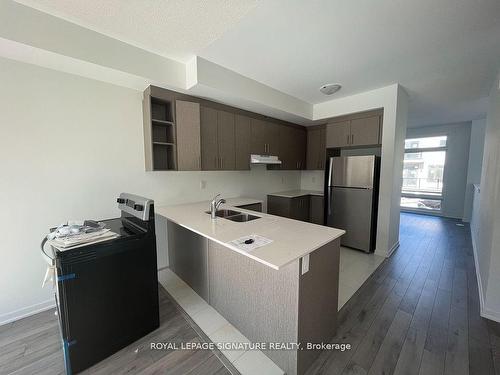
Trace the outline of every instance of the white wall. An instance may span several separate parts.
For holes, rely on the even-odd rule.
[[[478,278],[481,307],[481,315],[500,322],[500,73],[491,88],[486,124],[485,141],[480,189],[479,217],[477,241],[475,243],[475,249],[476,270]]]
[[[442,216],[462,219],[464,215],[464,203],[467,180],[467,167],[469,160],[470,128],[471,122],[463,122],[464,123],[438,125],[412,128],[407,128],[407,138],[426,137],[445,135],[447,136],[447,150],[443,180],[443,189]]]
[[[474,184],[480,184],[481,178],[481,173],[483,156],[486,125],[486,119],[472,120],[471,127],[469,155],[467,174],[467,183],[465,195],[465,199],[463,220],[467,222],[471,221],[474,189]]]
[[[0,225],[2,237],[0,252],[0,322],[1,323],[52,305],[52,294],[49,288],[41,289],[41,283],[45,270],[45,265],[40,255],[39,243],[49,228],[70,219],[101,219],[119,216],[115,201],[119,193],[125,191],[153,198],[158,205],[209,199],[215,193],[220,192],[224,196],[248,196],[264,199],[267,192],[300,188],[300,171],[267,171],[264,166],[254,167],[251,171],[231,172],[144,172],[141,92],[68,74],[0,58],[0,177],[0,191],[4,197]],[[205,190],[200,189],[200,180],[208,182]]]

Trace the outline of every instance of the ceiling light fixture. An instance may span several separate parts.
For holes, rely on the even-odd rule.
[[[331,95],[335,93],[340,90],[342,86],[340,84],[336,84],[330,83],[332,84],[326,84],[320,87],[319,91],[326,95]]]

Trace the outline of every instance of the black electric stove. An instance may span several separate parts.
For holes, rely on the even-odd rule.
[[[62,335],[65,364],[67,374],[77,373],[95,364],[159,327],[159,312],[156,247],[154,217],[154,205],[152,200],[129,194],[122,193],[118,199],[122,217],[103,221],[118,237],[107,241],[62,251],[54,249],[55,263],[57,270],[57,289],[56,298]]]

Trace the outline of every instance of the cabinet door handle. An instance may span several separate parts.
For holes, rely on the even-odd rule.
[[[347,144],[350,144],[350,141],[349,143],[350,139],[350,135],[348,133],[347,138]]]
[[[224,166],[223,162],[224,160],[221,156],[221,169],[223,169],[223,164]]]
[[[351,145],[354,144],[354,134],[352,134],[351,137]]]

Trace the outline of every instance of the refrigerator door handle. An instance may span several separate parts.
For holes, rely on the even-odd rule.
[[[333,158],[330,158],[329,161],[328,170],[328,177],[327,186],[333,186],[333,172],[334,174],[333,167]]]
[[[328,216],[330,216],[332,214],[331,209],[332,194],[332,190],[330,187],[328,190],[327,200],[328,210]]]

